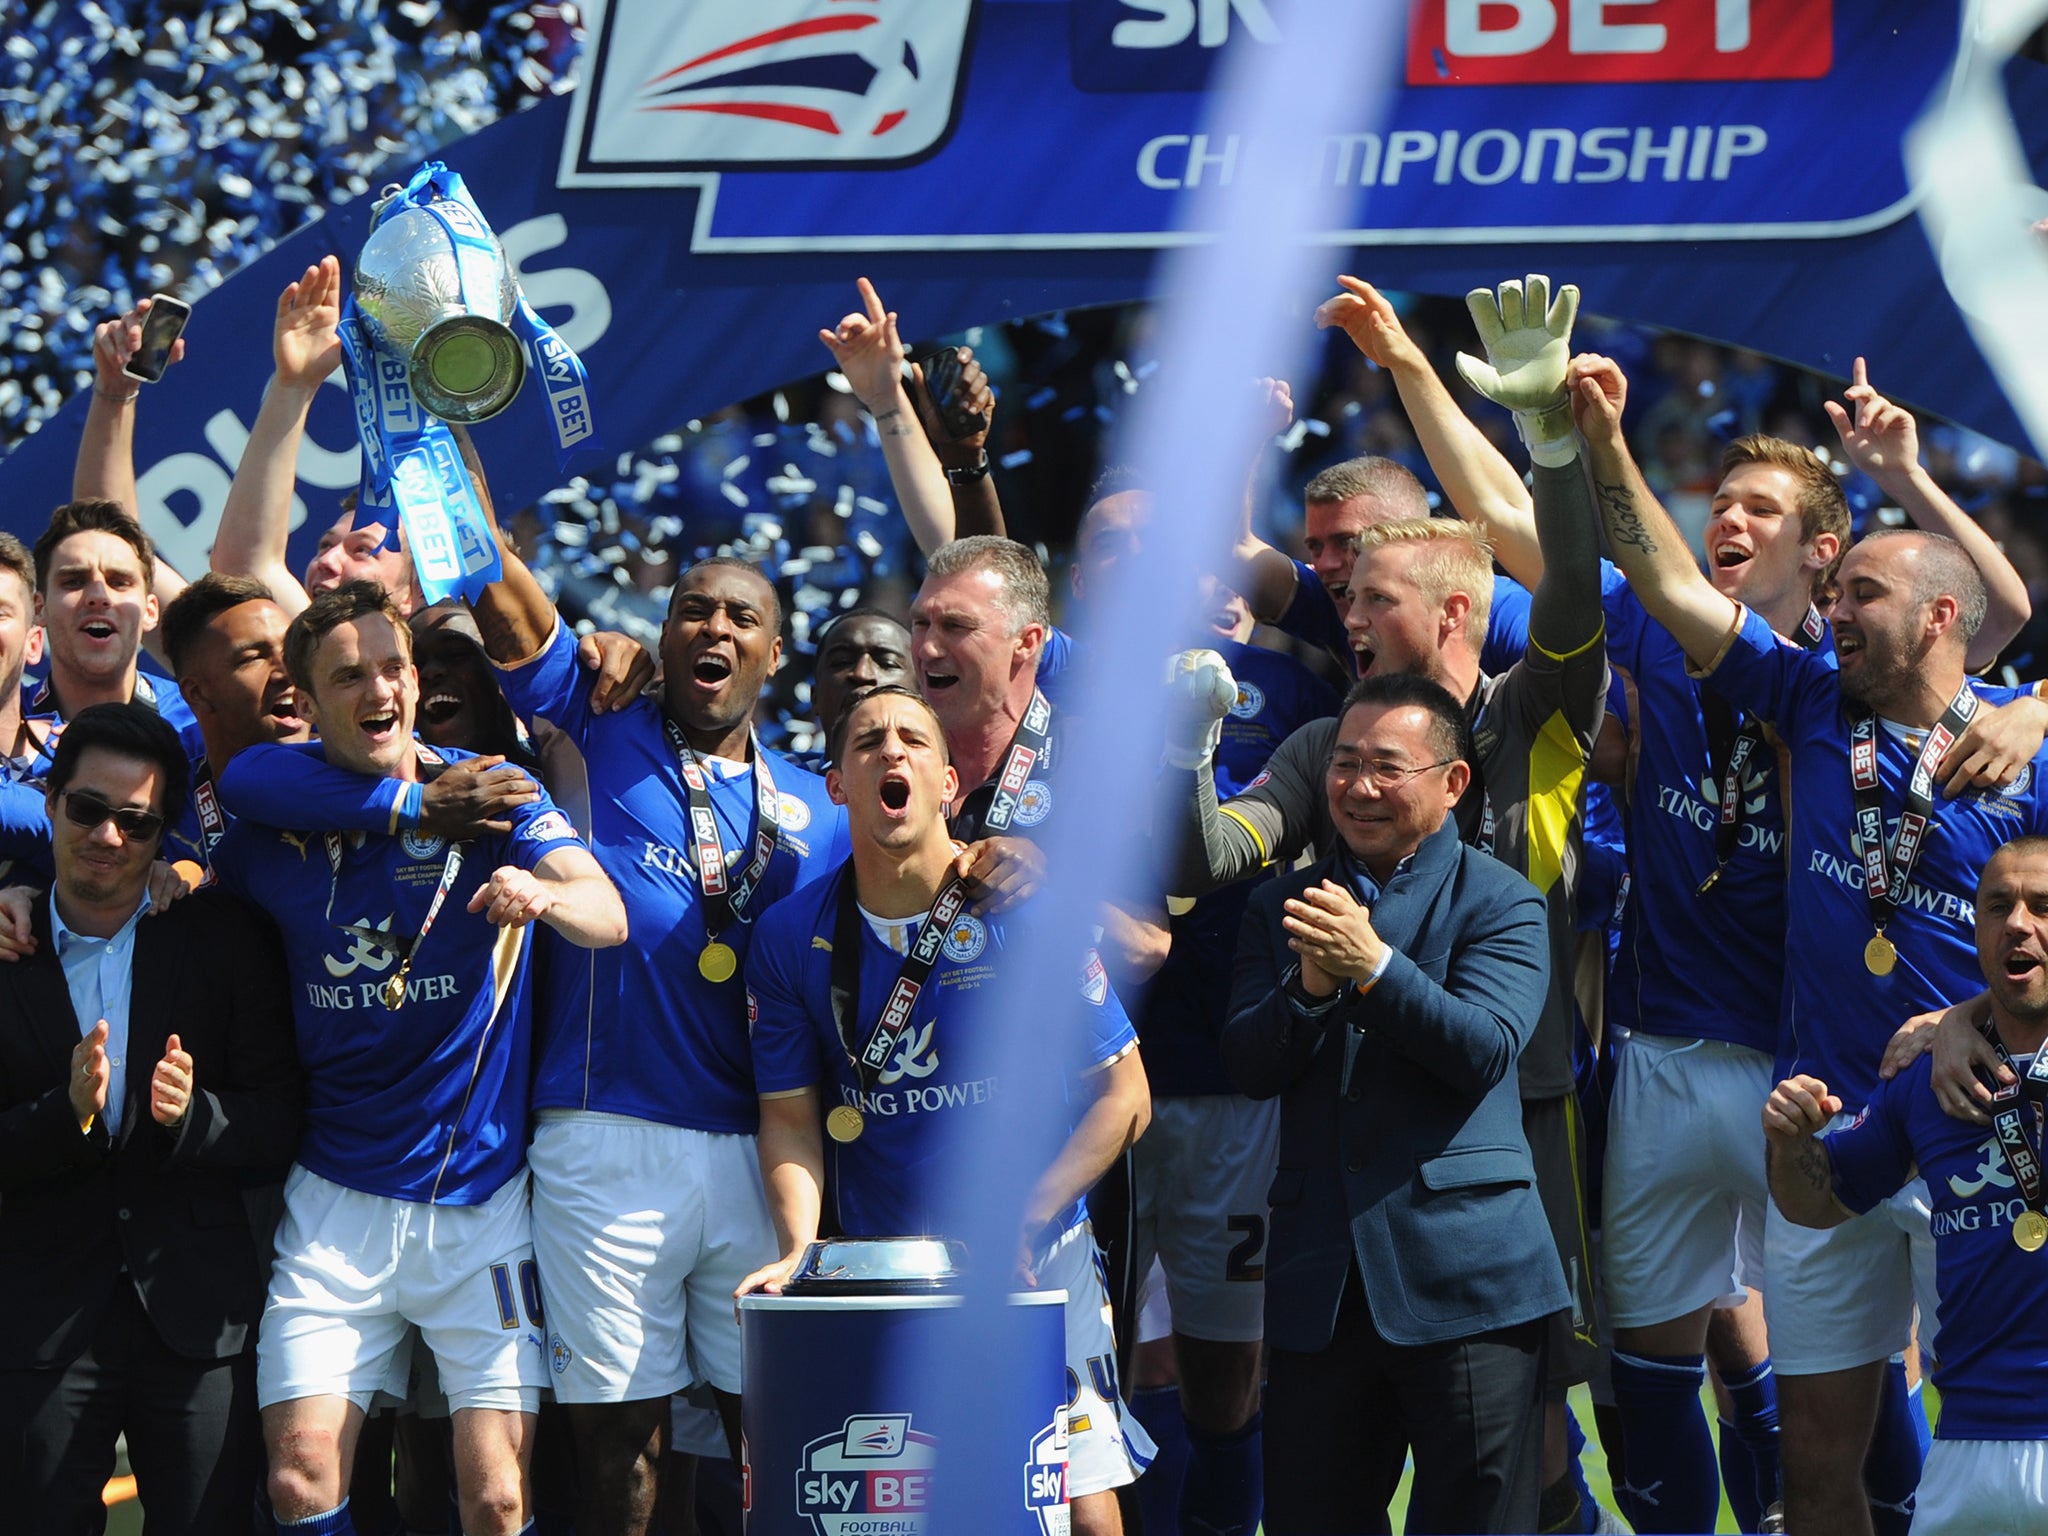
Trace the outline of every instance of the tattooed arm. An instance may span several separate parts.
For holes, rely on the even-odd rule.
[[[1617,365],[1603,357],[1587,354],[1573,358],[1566,377],[1593,487],[1597,515],[1613,557],[1646,610],[1676,638],[1696,667],[1709,670],[1722,654],[1740,622],[1740,607],[1714,587],[1697,565],[1681,534],[1647,487],[1627,447],[1620,425],[1627,384]]]
[[[1827,1229],[1849,1219],[1854,1213],[1837,1198],[1830,1153],[1817,1134],[1841,1108],[1841,1101],[1818,1079],[1803,1075],[1780,1082],[1765,1104],[1762,1117],[1766,1140],[1768,1180],[1771,1194],[1784,1217],[1796,1225]]]

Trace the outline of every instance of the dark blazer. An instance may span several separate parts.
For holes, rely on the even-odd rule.
[[[104,1116],[82,1135],[68,1096],[71,1054],[82,1036],[51,932],[48,897],[35,898],[35,954],[0,968],[0,1255],[0,1368],[64,1366],[85,1349],[124,1264],[153,1323],[171,1350],[196,1360],[231,1356],[243,1350],[263,1305],[262,1281],[243,1193],[241,1170],[282,1170],[296,1150],[302,1111],[302,1088],[283,956],[275,932],[225,892],[202,890],[139,922],[135,935],[122,1132],[110,1142]],[[158,1125],[149,1110],[149,1081],[172,1032],[193,1058],[195,1093],[185,1120],[174,1135]]]
[[[1282,1097],[1281,1138],[1266,1268],[1266,1338],[1276,1348],[1313,1352],[1329,1345],[1345,1279],[1355,1257],[1379,1335],[1398,1346],[1458,1339],[1543,1317],[1570,1304],[1556,1249],[1534,1186],[1534,1169],[1523,1129],[1515,1061],[1537,1028],[1548,986],[1546,907],[1535,888],[1505,865],[1462,843],[1448,820],[1391,880],[1370,914],[1376,932],[1396,951],[1377,983],[1318,1020],[1306,1017],[1281,989],[1282,976],[1295,960],[1281,924],[1282,903],[1327,877],[1342,882],[1334,857],[1259,887],[1246,911],[1222,1049],[1226,1069],[1240,1090],[1255,1098]],[[1350,1090],[1341,1087],[1348,1034],[1360,1030]]]

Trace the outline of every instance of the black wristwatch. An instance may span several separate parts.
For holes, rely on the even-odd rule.
[[[961,468],[947,468],[944,473],[948,481],[954,488],[962,488],[984,479],[990,474],[992,465],[987,452],[983,450],[974,464]]]
[[[1342,984],[1329,996],[1317,996],[1308,992],[1302,984],[1301,969],[1298,961],[1289,966],[1281,978],[1281,991],[1297,1012],[1308,1018],[1318,1018],[1335,1008],[1344,998],[1346,989]]]

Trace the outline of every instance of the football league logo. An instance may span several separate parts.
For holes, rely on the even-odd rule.
[[[573,115],[560,184],[656,184],[690,170],[838,163],[903,164],[928,154],[946,138],[955,118],[974,0],[756,0],[747,6],[707,5],[698,0],[605,0],[593,22],[596,66]]]
[[[910,1536],[923,1530],[936,1456],[936,1437],[912,1429],[910,1414],[848,1416],[841,1430],[806,1443],[797,1477],[797,1513],[810,1519],[818,1536],[865,1536],[884,1531]]]

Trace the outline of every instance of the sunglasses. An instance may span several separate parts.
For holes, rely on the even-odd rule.
[[[85,791],[59,791],[68,821],[80,827],[92,831],[111,819],[125,840],[145,840],[155,836],[163,827],[165,818],[154,813],[131,808],[116,808],[99,796]]]

